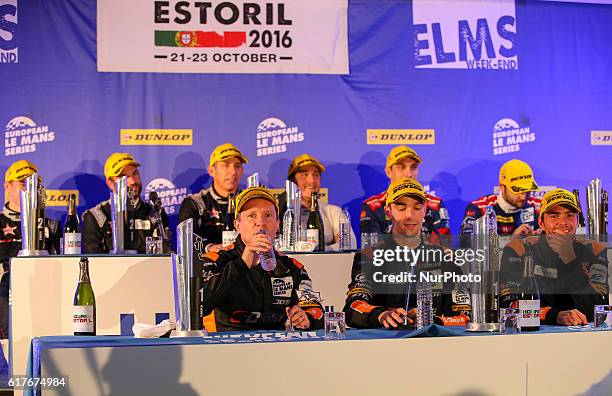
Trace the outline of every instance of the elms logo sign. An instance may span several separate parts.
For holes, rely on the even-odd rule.
[[[413,0],[413,7],[415,55],[416,68],[486,69],[518,69],[518,61],[515,45],[516,29],[515,0],[479,1],[479,2],[460,0],[446,2],[431,0]]]
[[[0,63],[18,63],[18,51],[16,39],[17,21],[17,0],[0,0]]]

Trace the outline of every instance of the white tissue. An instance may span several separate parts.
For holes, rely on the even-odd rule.
[[[176,323],[168,319],[166,319],[156,325],[145,324],[141,323],[137,323],[133,325],[132,330],[136,338],[158,338],[162,336],[172,330],[176,329]]]

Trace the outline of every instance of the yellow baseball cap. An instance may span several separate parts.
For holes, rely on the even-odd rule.
[[[411,158],[419,163],[423,162],[420,156],[416,152],[416,151],[409,147],[404,145],[402,145],[393,148],[388,155],[386,165],[386,170],[401,160],[405,158]]]
[[[251,187],[241,192],[241,193],[236,196],[235,201],[235,213],[238,214],[247,202],[252,199],[259,198],[267,200],[273,203],[275,207],[277,215],[279,211],[278,204],[274,196],[268,189],[261,187]]]
[[[20,181],[28,177],[37,172],[38,172],[38,168],[33,164],[26,160],[18,160],[10,165],[5,174],[5,182]]]
[[[546,193],[542,198],[541,203],[540,216],[544,214],[551,209],[556,206],[561,205],[568,205],[575,209],[577,212],[581,212],[579,203],[578,203],[574,194],[567,190],[560,188],[556,188]]]
[[[533,191],[537,191],[539,188],[534,178],[533,172],[530,166],[526,162],[514,159],[503,164],[500,170],[499,179],[499,183],[507,186],[514,193],[523,193]]]
[[[387,206],[396,201],[400,198],[404,196],[409,196],[420,201],[424,202],[428,201],[426,195],[422,185],[416,180],[411,178],[410,178],[403,178],[393,183],[388,187],[387,192],[386,204]]]
[[[140,164],[134,158],[131,154],[127,153],[120,153],[116,152],[111,154],[107,159],[104,166],[104,174],[106,179],[119,176],[127,165],[133,165],[139,168]]]
[[[209,166],[213,166],[216,162],[224,160],[231,157],[238,157],[244,164],[248,163],[248,159],[237,147],[230,143],[226,143],[216,147],[213,151],[210,156]]]
[[[322,174],[326,169],[322,163],[314,157],[308,154],[303,154],[294,158],[288,170],[288,178],[290,178],[301,168],[311,165],[317,168]]]

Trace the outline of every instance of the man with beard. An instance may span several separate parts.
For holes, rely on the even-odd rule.
[[[461,270],[453,263],[450,251],[444,251],[439,245],[428,242],[426,236],[422,235],[423,220],[427,211],[427,196],[420,182],[410,178],[402,178],[390,184],[386,193],[385,212],[391,220],[391,233],[377,245],[355,254],[346,302],[344,309],[349,326],[363,328],[377,328],[382,326],[393,329],[403,324],[414,324],[416,317],[416,286],[423,278],[421,274],[439,275],[449,273],[461,275]],[[436,322],[445,325],[465,325],[471,311],[470,298],[465,285],[447,281],[433,283],[433,308]],[[404,248],[419,254],[419,259],[409,262],[405,259],[401,261],[388,258],[387,254]],[[409,272],[415,276],[412,280],[396,282],[383,280],[382,275],[404,274]],[[376,263],[375,259],[380,259],[383,252],[384,262]]]
[[[211,154],[209,163],[208,172],[213,181],[211,186],[187,197],[183,200],[179,212],[179,223],[191,217],[194,221],[194,232],[208,241],[204,250],[215,252],[222,248],[222,230],[228,210],[229,196],[239,194],[239,184],[244,173],[244,164],[249,163],[247,158],[234,144],[226,143],[216,147]]]
[[[288,180],[293,181],[302,192],[301,205],[301,220],[302,228],[305,229],[310,212],[313,192],[319,193],[321,189],[321,183],[322,173],[325,172],[325,167],[318,159],[308,154],[302,154],[293,159],[288,170]],[[325,250],[335,251],[339,250],[339,220],[342,209],[338,206],[319,201],[319,212],[323,221],[324,234],[325,240]],[[286,193],[279,194],[279,201],[280,214],[281,221],[287,206],[286,201]],[[351,248],[355,249],[357,245],[355,236],[351,228],[350,235]]]
[[[154,209],[151,204],[142,200],[140,195],[142,191],[141,180],[139,170],[140,165],[130,153],[112,153],[105,162],[104,171],[106,183],[111,192],[115,192],[115,181],[123,176],[127,177],[128,194],[127,205],[127,223],[125,227],[125,250],[135,250],[141,254],[145,253],[145,247],[146,237],[157,236],[158,228],[151,219],[154,215]],[[83,223],[83,253],[108,253],[113,249],[112,238],[110,200],[106,200],[83,213],[82,217]],[[162,207],[162,221],[164,228],[168,227],[168,218]]]
[[[499,236],[510,235],[517,237],[532,234],[539,226],[538,219],[541,201],[532,194],[539,189],[532,170],[528,164],[522,161],[514,159],[502,165],[499,176],[499,193],[483,196],[473,201],[467,206],[461,228],[461,232],[463,244],[467,244],[468,236],[472,234],[474,222],[485,214],[487,206],[492,206],[497,216],[497,232]]]
[[[552,325],[584,325],[593,320],[595,305],[605,305],[609,304],[608,262],[606,245],[595,241],[576,238],[576,232],[580,207],[574,195],[565,189],[557,188],[546,193],[542,198],[539,225],[543,232],[542,236],[532,236],[522,240],[516,239],[508,243],[504,249],[501,264],[500,285],[500,306],[505,307],[513,305],[518,299],[525,256],[531,255],[534,267],[533,271],[540,295],[540,319],[542,323]]]
[[[419,166],[423,161],[416,151],[409,147],[401,145],[393,148],[388,155],[385,168],[386,174],[392,184],[404,178],[418,179]],[[378,195],[373,196],[365,200],[361,205],[360,222],[360,233],[390,233],[391,221],[388,216],[385,207],[387,192],[385,191]],[[432,241],[442,241],[446,244],[450,235],[449,217],[448,212],[441,199],[425,192],[426,198],[426,212],[421,230],[425,235],[433,235]]]

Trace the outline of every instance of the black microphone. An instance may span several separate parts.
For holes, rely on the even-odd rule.
[[[155,209],[160,210],[162,206],[162,203],[158,195],[155,191],[151,191],[149,194],[149,199],[152,203]]]

